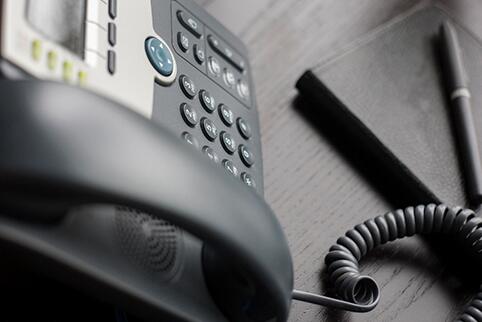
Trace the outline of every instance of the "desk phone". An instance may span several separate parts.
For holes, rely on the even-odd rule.
[[[10,76],[9,66],[37,79],[52,80],[79,86],[113,100],[170,130],[241,181],[262,193],[263,182],[261,153],[256,104],[252,87],[251,71],[247,58],[247,50],[240,40],[204,11],[191,1],[65,0],[6,0],[2,2],[1,54],[4,75]]]
[[[116,321],[287,322],[292,299],[358,312],[366,312],[375,308],[380,298],[379,287],[372,278],[361,274],[359,261],[376,246],[416,234],[446,234],[458,238],[479,261],[482,250],[482,221],[472,210],[433,204],[397,210],[359,224],[337,240],[326,255],[327,272],[337,294],[336,299],[294,289],[293,263],[286,238],[276,217],[264,199],[259,125],[251,71],[244,44],[190,0],[1,0],[0,61],[0,247],[0,278],[19,267],[28,272],[17,279],[1,278],[2,315],[7,321],[66,320],[75,322],[86,320],[76,312],[67,312],[67,317],[55,319],[52,314],[62,310],[63,305],[49,298],[50,287],[34,289],[41,294],[30,302],[10,298],[18,289],[18,282],[36,272],[117,308]],[[480,291],[462,316],[461,320],[482,321]],[[48,309],[47,317],[41,316],[31,305]]]

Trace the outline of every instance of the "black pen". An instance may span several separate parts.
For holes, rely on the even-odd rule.
[[[481,161],[471,106],[471,95],[468,85],[468,80],[463,63],[462,54],[455,28],[450,22],[445,21],[442,26],[440,32],[440,37],[442,41],[442,48],[444,56],[444,69],[454,122],[455,129],[457,133],[459,149],[464,170],[468,198],[472,205],[480,205],[482,202],[482,170]]]

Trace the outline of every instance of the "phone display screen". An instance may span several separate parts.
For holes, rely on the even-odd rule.
[[[29,23],[39,32],[51,40],[64,47],[83,59],[85,47],[85,29],[86,7],[86,0],[28,0],[26,16]]]

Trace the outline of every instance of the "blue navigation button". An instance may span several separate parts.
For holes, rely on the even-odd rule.
[[[174,61],[172,53],[167,44],[163,41],[155,37],[151,37],[146,40],[145,45],[145,49],[149,60],[154,68],[163,76],[168,77],[172,75],[174,71]]]

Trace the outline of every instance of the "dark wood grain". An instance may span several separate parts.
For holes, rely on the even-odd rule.
[[[296,288],[323,293],[321,273],[324,257],[328,249],[346,230],[370,217],[386,212],[393,207],[358,169],[353,168],[342,154],[295,110],[294,105],[297,93],[293,85],[304,70],[340,53],[351,43],[387,22],[421,6],[429,5],[429,1],[403,0],[196,0],[245,41],[250,50],[261,122],[266,199],[278,215],[287,235],[294,259]],[[339,312],[301,303],[293,303],[290,321],[451,321],[458,315],[475,290],[450,264],[450,259],[436,255],[424,241],[413,237],[379,249],[363,263],[363,271],[377,279],[382,289],[382,299],[376,310],[367,314],[354,314]],[[444,5],[456,16],[463,19],[467,27],[482,39],[482,0],[443,0]]]

